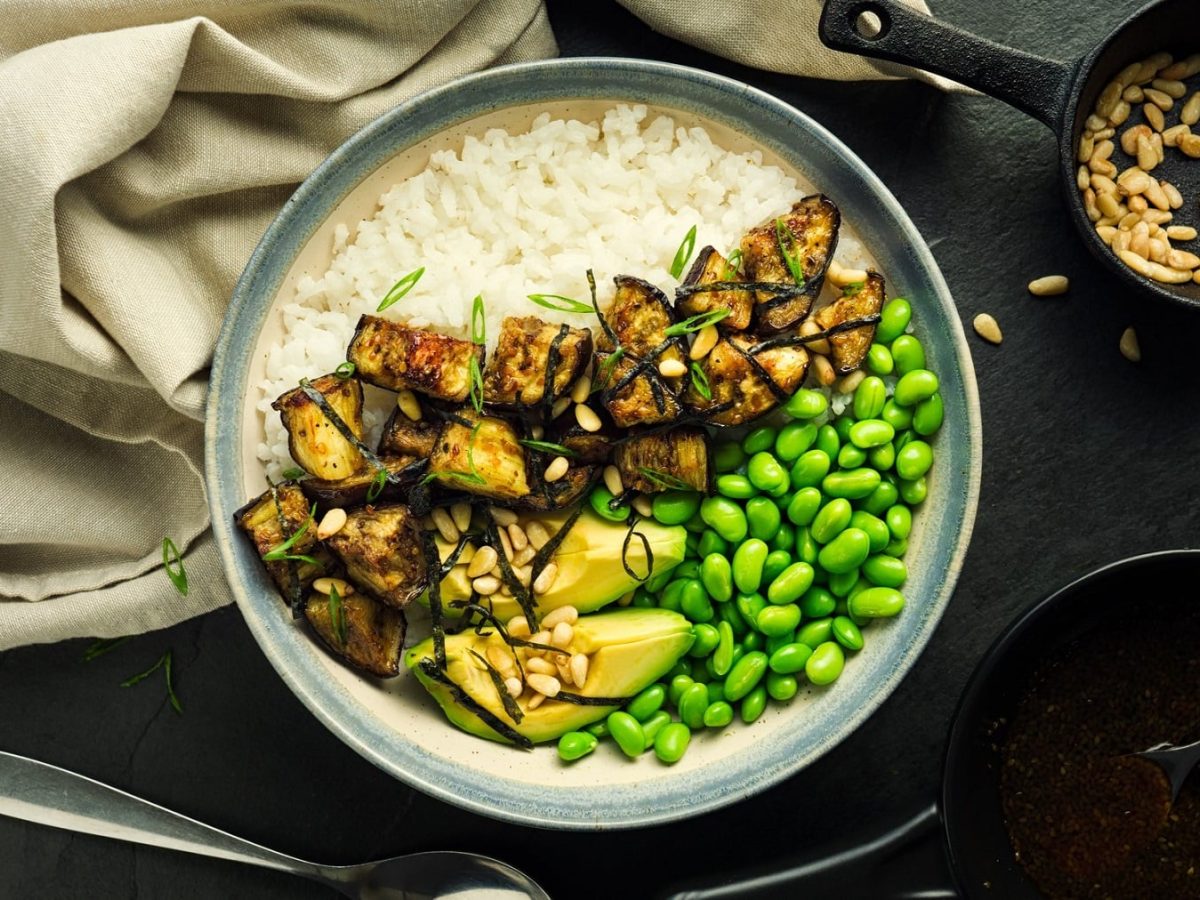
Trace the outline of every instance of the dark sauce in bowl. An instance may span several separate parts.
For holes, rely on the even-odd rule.
[[[1200,771],[1193,774],[1172,806],[1168,782],[1158,765],[1127,755],[1162,742],[1180,743],[1200,737],[1200,602],[1155,605],[1151,612],[1114,619],[1047,657],[1035,670],[1011,720],[1001,752],[1000,794],[1007,828],[1016,858],[1049,898],[1143,898],[1161,900],[1200,898]]]

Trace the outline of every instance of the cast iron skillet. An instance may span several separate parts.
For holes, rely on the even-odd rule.
[[[1105,85],[1128,64],[1165,49],[1179,57],[1198,51],[1196,0],[1155,0],[1123,22],[1083,59],[1063,63],[996,44],[914,11],[897,0],[827,0],[819,25],[821,40],[831,48],[901,63],[934,72],[998,98],[1040,120],[1055,132],[1059,147],[1061,180],[1076,229],[1093,254],[1124,282],[1156,297],[1200,311],[1200,284],[1167,285],[1140,276],[1123,264],[1099,238],[1083,207],[1082,198],[1076,186],[1077,163],[1075,153],[1083,125]],[[1200,191],[1200,162],[1187,159],[1177,152],[1169,152],[1154,174],[1175,184],[1188,201],[1184,208],[1194,214],[1194,199]],[[860,17],[871,12],[881,21],[879,32],[869,37],[860,32]],[[1117,145],[1114,157],[1120,169],[1133,164]],[[1184,217],[1180,223],[1200,224]]]
[[[1034,605],[1011,624],[985,655],[968,683],[953,721],[944,762],[941,798],[902,824],[866,843],[860,839],[830,848],[785,871],[744,873],[725,886],[687,889],[672,895],[672,900],[748,900],[771,897],[836,897],[840,900],[961,897],[1012,900],[1036,900],[1043,896],[1015,861],[1002,816],[997,779],[1004,736],[1002,722],[1009,720],[1037,663],[1065,645],[1118,617],[1137,616],[1141,609],[1161,608],[1163,594],[1152,587],[1175,584],[1194,584],[1200,576],[1200,550],[1176,550],[1138,556],[1105,566],[1065,586]]]

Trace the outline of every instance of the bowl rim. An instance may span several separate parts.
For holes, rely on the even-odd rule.
[[[518,63],[472,73],[414,96],[373,120],[335,149],[299,186],[263,234],[236,285],[223,322],[212,363],[205,426],[205,481],[218,551],[232,593],[257,643],[289,688],[320,721],[350,747],[384,771],[431,796],[477,814],[533,827],[593,831],[664,824],[722,808],[790,777],[832,749],[855,730],[889,697],[926,647],[949,602],[963,564],[977,512],[982,466],[982,430],[977,385],[964,329],[947,286],[929,248],[898,201],[871,170],[835,136],[809,116],[768,93],[736,79],[673,63],[610,57],[573,57]],[[967,465],[962,473],[963,516],[939,585],[925,600],[930,609],[908,643],[901,647],[886,678],[875,683],[864,701],[843,717],[809,753],[781,761],[755,783],[693,792],[688,804],[661,810],[650,795],[638,794],[637,807],[620,816],[579,815],[575,818],[550,818],[540,806],[523,797],[524,809],[471,793],[467,781],[447,786],[424,772],[405,767],[369,740],[370,715],[353,707],[332,688],[280,659],[279,634],[292,621],[270,621],[257,614],[245,580],[237,577],[232,513],[245,499],[225,507],[221,496],[227,492],[220,424],[244,402],[244,391],[234,392],[226,387],[244,385],[233,366],[239,340],[252,350],[258,334],[238,334],[237,324],[247,307],[254,309],[256,284],[277,242],[290,228],[289,214],[319,200],[326,179],[360,147],[395,127],[414,109],[438,104],[467,89],[503,87],[513,76],[569,70],[591,73],[599,67],[609,76],[643,77],[649,75],[691,83],[692,88],[734,97],[816,135],[840,156],[865,194],[875,199],[898,224],[917,266],[927,275],[936,302],[949,312],[950,338],[966,404]],[[422,758],[435,769],[442,759],[421,748]],[[426,135],[405,141],[396,151],[425,139]],[[241,432],[237,414],[229,431]]]

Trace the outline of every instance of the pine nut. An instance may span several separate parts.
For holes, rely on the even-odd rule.
[[[551,418],[556,419],[563,414],[572,403],[571,397],[561,397],[554,402],[551,411]]]
[[[1135,233],[1130,243],[1129,251],[1145,260],[1149,260],[1149,239],[1148,235]]]
[[[446,509],[440,507],[436,507],[431,510],[430,515],[435,527],[443,539],[450,543],[456,543],[459,539],[460,533]]]
[[[527,544],[523,549],[516,551],[512,562],[514,566],[523,566],[532,561],[536,554],[536,550],[531,544]]]
[[[1153,103],[1148,102],[1141,107],[1146,120],[1155,131],[1160,132],[1165,128],[1165,120],[1163,112],[1158,106]]]
[[[571,400],[576,403],[582,403],[586,401],[591,391],[591,378],[585,374],[577,380],[572,387],[569,395]]]
[[[520,678],[516,677],[505,678],[504,684],[506,689],[511,697],[515,699],[520,697],[524,689],[524,685]]]
[[[1128,201],[1128,207],[1131,211],[1140,213],[1145,211],[1149,208],[1149,204],[1145,197],[1140,195],[1131,196]]]
[[[1143,136],[1139,136],[1137,143],[1137,159],[1139,167],[1146,172],[1150,172],[1158,163],[1158,158],[1153,146],[1149,140]]]
[[[861,382],[866,378],[866,372],[864,369],[860,368],[842,377],[836,384],[836,389],[839,393],[844,395],[853,393]]]
[[[535,550],[541,550],[550,539],[550,534],[542,523],[535,520],[530,522],[525,529],[528,538]]]
[[[1163,210],[1168,210],[1170,207],[1170,202],[1167,195],[1157,180],[1151,179],[1149,184],[1145,192],[1146,199],[1157,208]]]
[[[575,406],[575,417],[577,422],[581,428],[588,432],[594,433],[600,430],[602,426],[601,421],[596,413],[589,407],[583,404],[579,404]]]
[[[560,456],[556,456],[544,470],[543,477],[546,482],[553,482],[557,481],[567,474],[569,467],[569,462],[566,457]]]
[[[1178,269],[1192,269],[1200,267],[1200,256],[1187,251],[1176,249],[1170,249],[1167,254],[1166,263],[1170,267]]]
[[[689,355],[692,360],[701,360],[710,353],[719,340],[719,333],[715,325],[707,325],[697,333],[696,338],[690,349]]]
[[[1154,133],[1150,139],[1151,145],[1155,152],[1158,165],[1164,161],[1165,157],[1163,138],[1160,133]]]
[[[1128,65],[1117,75],[1115,80],[1122,85],[1130,85],[1139,80],[1138,76],[1142,71],[1142,62],[1136,62]]]
[[[1193,277],[1193,281],[1198,284],[1200,284],[1200,269],[1194,273]]]
[[[485,545],[478,549],[467,568],[467,576],[473,579],[488,573],[498,563],[498,554],[493,547]]]
[[[1200,135],[1188,133],[1189,134],[1178,137],[1176,145],[1184,154],[1192,158],[1200,158]]]
[[[1149,176],[1139,168],[1134,167],[1126,170],[1120,174],[1116,180],[1119,190],[1128,195],[1136,195],[1142,193],[1148,188],[1150,181]]]
[[[1116,218],[1120,216],[1120,207],[1118,202],[1114,195],[1108,192],[1097,194],[1096,204],[1105,217],[1109,217]]]
[[[519,524],[513,523],[508,526],[507,530],[513,547],[515,551],[519,551],[528,546],[528,539],[526,534]]]
[[[614,497],[620,497],[624,492],[624,486],[619,469],[614,465],[607,465],[603,471],[603,479],[605,486]]]
[[[488,646],[486,650],[485,655],[489,663],[503,675],[508,675],[510,671],[515,675],[515,667],[511,653],[493,644]]]
[[[652,501],[646,496],[640,494],[633,498],[631,504],[638,514],[644,517],[651,517],[653,513],[653,508]]]
[[[1119,230],[1129,230],[1139,221],[1141,221],[1141,214],[1131,211],[1121,218],[1117,226]]]
[[[1122,99],[1131,104],[1143,102],[1144,96],[1142,88],[1136,85],[1131,85],[1124,90],[1122,94]]]
[[[1163,79],[1183,80],[1200,72],[1200,54],[1193,54],[1182,60],[1174,63],[1166,67],[1159,73]]]
[[[1132,236],[1130,231],[1119,231],[1113,242],[1112,247],[1114,252],[1130,249],[1131,238]]]
[[[1129,103],[1122,99],[1118,101],[1108,118],[1107,124],[1111,126],[1118,126],[1127,121],[1133,109]],[[1105,139],[1113,136],[1114,132],[1114,127],[1108,127],[1102,129],[1095,133],[1096,139]]]
[[[1186,86],[1182,81],[1160,77],[1152,81],[1152,87],[1162,93],[1176,100],[1181,99],[1185,94],[1187,90]]]
[[[1127,327],[1123,332],[1119,341],[1119,348],[1122,355],[1128,360],[1135,363],[1141,361],[1141,352],[1137,336],[1133,327]]]
[[[1087,215],[1090,221],[1094,223],[1100,219],[1102,215],[1097,205],[1097,198],[1096,193],[1092,188],[1088,188],[1083,194],[1083,204]]]
[[[845,287],[854,283],[865,282],[868,277],[866,271],[859,269],[853,269],[845,268],[834,259],[829,265],[825,277],[834,285],[838,287]]]
[[[527,638],[531,633],[528,621],[524,615],[518,615],[509,620],[506,627],[509,635],[513,637]]]
[[[562,685],[574,686],[573,678],[569,664],[569,657],[562,661],[556,661],[556,671]]]
[[[514,550],[512,546],[511,541],[505,529],[499,527],[498,532],[501,545],[501,549],[506,559],[511,562],[514,556]]]
[[[474,591],[482,596],[489,596],[496,593],[501,588],[501,582],[499,578],[491,575],[483,575],[472,580],[472,587]]]
[[[527,682],[530,687],[539,693],[549,697],[557,696],[561,689],[561,684],[559,680],[551,675],[534,673],[527,676]]]
[[[518,516],[512,511],[502,507],[490,506],[489,511],[493,520],[498,526],[505,527],[518,521]]]
[[[1130,251],[1122,251],[1118,255],[1127,265],[1137,273],[1156,281],[1163,283],[1181,284],[1192,280],[1192,272],[1174,269],[1152,262]]]
[[[1142,109],[1147,113],[1147,118],[1153,126],[1154,122],[1150,118],[1150,114],[1147,112],[1152,106],[1163,112],[1169,111],[1174,104],[1172,97],[1162,91],[1152,88],[1146,88],[1144,91],[1145,99],[1150,102]],[[1161,112],[1158,120],[1161,120]],[[1156,130],[1162,130],[1156,126]]]
[[[1119,100],[1124,87],[1121,83],[1115,81],[1108,84],[1101,93],[1096,103],[1095,109],[1097,114],[1105,119],[1112,113]]]
[[[1169,212],[1157,209],[1148,209],[1141,213],[1141,220],[1155,226],[1161,225],[1170,222],[1173,215]]]
[[[1109,140],[1102,140],[1095,144],[1091,160],[1106,160],[1110,159],[1115,149],[1114,143]]]
[[[812,365],[817,377],[818,382],[825,386],[830,386],[836,378],[836,373],[829,359],[825,356],[817,354],[813,356]]]
[[[1179,124],[1166,129],[1162,134],[1162,138],[1165,146],[1170,147],[1176,147],[1179,139],[1183,136],[1192,132],[1188,124]]]
[[[1180,121],[1183,125],[1188,126],[1194,125],[1200,122],[1200,92],[1196,92],[1189,98],[1180,111]]]
[[[574,636],[574,631],[572,625],[562,620],[555,625],[552,632],[551,643],[555,646],[564,649],[570,646]]]
[[[1140,124],[1124,130],[1121,135],[1119,140],[1123,151],[1130,156],[1135,156],[1137,151],[1137,144],[1139,137],[1145,136],[1148,140],[1153,132],[1146,124]]]
[[[576,653],[571,656],[569,665],[572,675],[572,679],[577,687],[583,688],[586,684],[589,667],[589,659],[584,653]]]
[[[469,529],[472,513],[472,508],[470,504],[466,502],[460,502],[450,505],[450,511],[451,519],[460,532],[464,532]]]
[[[981,313],[974,318],[973,325],[976,332],[983,338],[989,342],[997,345],[1001,343],[1002,339],[1002,335],[999,326],[994,317],[986,313]]]
[[[1196,239],[1198,231],[1193,226],[1173,225],[1166,229],[1167,236],[1174,240],[1190,241]]]
[[[1120,218],[1127,210],[1122,204],[1118,209],[1117,215],[1111,216],[1104,216],[1093,224],[1098,228],[1107,226],[1111,227],[1116,225]]]
[[[345,525],[348,519],[346,511],[341,508],[332,508],[325,513],[317,527],[316,536],[319,540],[324,540],[339,532]]]
[[[532,657],[526,664],[526,670],[535,674],[552,675],[556,675],[556,669],[554,664],[550,661],[542,657]]]
[[[356,593],[353,585],[346,581],[339,578],[326,576],[314,580],[312,584],[313,590],[324,595],[330,595],[335,588],[342,598]]]
[[[822,338],[816,341],[810,342],[805,345],[809,350],[816,354],[827,355],[831,352],[831,347],[827,339]],[[822,329],[815,321],[809,320],[805,320],[801,325],[799,331],[802,336],[810,336],[821,333]],[[1080,171],[1088,171],[1084,165]]]
[[[1118,172],[1117,168],[1109,159],[1093,159],[1088,162],[1089,170],[1095,173],[1104,175],[1110,177],[1115,177]]]
[[[1107,123],[1106,119],[1101,117],[1092,112],[1085,121],[1085,129],[1093,133],[1104,128]]]
[[[409,420],[414,422],[421,421],[423,413],[420,403],[413,391],[408,389],[402,389],[397,394],[397,405],[400,410]]]
[[[513,565],[513,573],[519,583],[523,586],[528,587],[532,577],[532,571],[531,566],[525,565]]]
[[[1117,228],[1110,226],[1101,226],[1096,229],[1098,235],[1105,244],[1111,246],[1113,240],[1117,232]]]
[[[558,565],[553,562],[549,562],[542,570],[533,582],[532,589],[535,594],[545,594],[551,589],[558,574]]]
[[[534,693],[527,702],[526,707],[526,711],[531,711],[539,707],[547,697],[543,694],[539,693]]]
[[[572,605],[565,605],[556,608],[547,613],[543,618],[542,623],[545,628],[552,629],[561,623],[573,624],[578,621],[579,617],[578,609]]]
[[[1089,185],[1096,190],[1097,196],[1104,193],[1110,193],[1115,195],[1119,193],[1117,183],[1107,176],[1096,174],[1091,174],[1089,178]],[[1086,189],[1087,185],[1084,185],[1081,189]]]
[[[537,440],[542,440],[545,435],[545,428],[541,425],[535,425],[531,427],[530,431],[532,439]]]
[[[549,644],[551,633],[543,628],[529,638],[530,642],[538,644]],[[540,654],[545,651],[534,651]]]
[[[1151,237],[1149,240],[1149,258],[1154,262],[1162,264],[1166,264],[1167,250],[1166,244],[1161,240]]]
[[[1174,59],[1171,53],[1164,51],[1160,51],[1153,54],[1143,62],[1143,66],[1147,68],[1156,74],[1161,70],[1171,65]]]
[[[1090,171],[1086,166],[1081,165],[1077,172],[1077,186],[1080,191],[1087,189],[1090,183],[1091,176]]]
[[[658,368],[659,374],[666,378],[674,378],[681,377],[686,374],[688,370],[686,364],[679,360],[675,359],[664,359],[659,363]]]

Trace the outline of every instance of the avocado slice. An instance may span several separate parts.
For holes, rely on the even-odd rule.
[[[573,605],[581,614],[596,611],[634,589],[640,584],[626,572],[621,560],[627,525],[606,521],[589,509],[585,509],[552,558],[560,568],[550,591],[536,597],[538,611],[543,614],[563,605]],[[652,556],[651,576],[679,565],[684,556],[687,531],[681,526],[666,526],[650,519],[641,519],[635,528],[650,541]],[[444,613],[450,617],[458,614],[452,603],[470,598],[471,589],[465,566],[456,566],[442,582],[440,594]],[[536,520],[544,524],[551,534],[556,534],[570,515],[570,509],[555,512],[520,516],[520,523],[523,527]],[[493,612],[500,621],[505,622],[522,612],[515,598],[495,594],[490,598]],[[626,561],[639,576],[646,573],[646,555],[642,541],[635,536],[628,545]],[[449,555],[452,545],[437,541],[443,560]],[[422,593],[419,601],[428,606],[428,596]]]
[[[590,656],[589,672],[585,688],[565,688],[574,693],[594,697],[630,698],[663,676],[691,646],[693,638],[690,622],[674,611],[651,608],[626,608],[581,617],[574,626],[573,648]],[[447,676],[471,698],[534,743],[550,741],[599,720],[615,710],[617,706],[590,706],[549,699],[533,710],[525,709],[532,692],[527,689],[518,702],[525,716],[515,724],[506,712],[488,672],[474,660],[471,650],[486,658],[487,646],[507,647],[498,633],[488,628],[482,635],[470,630],[446,637]],[[423,658],[434,657],[432,637],[407,650],[404,662],[433,696],[454,725],[479,737],[504,742],[503,738],[469,710],[456,703],[446,687],[429,679],[417,666]]]

